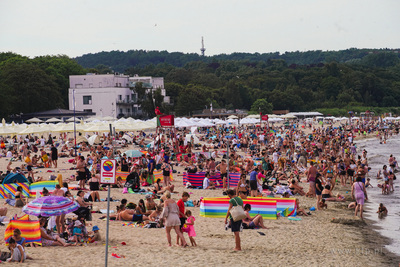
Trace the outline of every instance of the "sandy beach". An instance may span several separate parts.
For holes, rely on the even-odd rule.
[[[291,221],[286,218],[264,221],[268,229],[244,230],[241,234],[243,252],[233,252],[234,237],[230,230],[225,231],[223,218],[206,218],[199,216],[199,207],[189,208],[196,219],[195,226],[197,247],[182,248],[178,247],[168,247],[164,229],[148,229],[123,225],[122,221],[110,221],[109,266],[131,266],[136,265],[165,266],[265,266],[398,266],[400,257],[390,253],[383,247],[389,241],[376,233],[368,220],[363,221],[354,216],[353,210],[348,210],[347,206],[351,198],[350,187],[343,188],[339,185],[334,190],[346,196],[346,202],[328,202],[328,210],[313,211],[311,216],[301,216],[301,221]],[[103,266],[105,258],[105,242],[77,247],[46,247],[26,248],[27,253],[35,259],[26,262],[30,266],[50,266],[65,264],[69,266]],[[189,192],[192,200],[197,200],[201,197],[222,197],[222,190],[205,190],[185,189],[182,182],[183,167],[177,167],[173,183],[180,194],[173,194],[172,198],[178,200],[183,191]],[[68,162],[68,158],[61,158],[58,162],[58,169],[36,169],[36,176],[42,176],[47,180],[50,175],[61,173],[64,179],[75,173],[70,168],[75,166]],[[127,198],[129,202],[137,203],[144,195],[132,194],[122,194],[122,189],[111,189],[111,195],[113,199]],[[88,229],[95,225],[99,227],[103,240],[105,240],[106,228],[106,221],[99,219],[103,214],[93,213],[93,218]],[[315,205],[315,199],[297,196],[300,201],[300,207],[307,210]],[[8,216],[23,214],[20,208],[8,206]],[[0,169],[5,170],[9,159],[0,158]],[[93,204],[101,209],[106,209],[107,201]],[[111,209],[115,211],[119,202],[111,202]],[[100,198],[105,199],[108,192],[100,192]],[[110,253],[116,253],[124,257],[118,258],[112,257]],[[19,166],[22,162],[13,162],[14,167]],[[3,242],[2,251],[8,251]],[[308,183],[300,184],[307,189]],[[49,174],[47,170],[56,171]],[[74,197],[77,191],[72,190]],[[126,246],[120,243],[126,241]],[[171,237],[175,240],[174,232]],[[258,234],[265,232],[265,236]]]

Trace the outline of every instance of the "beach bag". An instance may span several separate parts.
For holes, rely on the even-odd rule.
[[[11,257],[11,253],[9,252],[1,252],[0,256],[0,260],[5,262],[7,259]]]
[[[236,200],[236,199],[233,198],[235,201],[237,205],[238,206],[233,206],[230,210],[230,214],[234,222],[241,220],[247,217],[242,206],[239,206]]]

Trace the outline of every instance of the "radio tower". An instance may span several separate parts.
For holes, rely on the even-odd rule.
[[[202,45],[201,50],[200,48],[201,54],[204,58],[205,54],[205,50],[206,50],[204,46],[204,40],[202,36],[202,42],[201,40]]]

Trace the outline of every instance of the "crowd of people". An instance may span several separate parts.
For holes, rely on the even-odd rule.
[[[42,242],[44,246],[66,246],[99,241],[101,237],[97,226],[93,226],[92,231],[86,230],[90,225],[93,204],[101,200],[99,191],[106,189],[100,184],[101,158],[117,158],[118,170],[128,174],[125,181],[120,176],[113,187],[130,192],[140,193],[144,196],[137,204],[123,199],[111,219],[140,223],[145,227],[165,228],[168,245],[172,246],[171,229],[177,234],[176,244],[183,247],[189,246],[183,234],[187,233],[191,244],[196,247],[194,224],[195,218],[186,206],[199,206],[199,201],[189,201],[190,195],[184,191],[177,202],[171,198],[171,193],[178,193],[170,177],[178,177],[177,168],[182,168],[189,173],[205,172],[202,190],[214,190],[222,187],[222,192],[230,198],[230,205],[226,217],[226,224],[234,231],[236,245],[234,250],[241,250],[239,233],[243,227],[248,229],[266,228],[262,215],[250,216],[251,206],[247,204],[243,207],[243,199],[270,194],[280,194],[285,197],[290,196],[304,196],[316,199],[316,210],[326,209],[328,201],[342,202],[346,200],[344,196],[334,192],[335,188],[351,188],[351,194],[355,201],[355,214],[363,218],[363,206],[368,197],[366,188],[370,185],[367,180],[369,169],[366,149],[359,154],[353,139],[361,135],[374,134],[384,142],[392,135],[399,133],[397,128],[385,128],[377,121],[360,122],[354,125],[343,125],[335,127],[329,124],[317,127],[297,121],[287,125],[277,126],[230,126],[206,127],[197,129],[200,144],[195,143],[193,135],[187,139],[188,129],[178,131],[166,130],[157,134],[148,134],[141,132],[132,140],[138,148],[145,149],[145,137],[155,140],[153,146],[140,156],[129,157],[119,148],[114,147],[110,136],[103,135],[101,145],[91,145],[82,142],[78,147],[72,147],[65,134],[55,137],[49,136],[48,140],[43,138],[28,136],[24,138],[8,140],[6,147],[5,139],[0,140],[1,155],[10,159],[2,178],[9,173],[24,173],[31,182],[41,181],[43,177],[38,176],[37,170],[41,168],[58,168],[58,157],[66,157],[77,173],[65,179],[53,177],[59,181],[52,195],[67,197],[78,203],[79,209],[75,211],[76,219],[70,220],[61,215],[52,220],[45,217],[40,218]],[[388,193],[394,190],[393,183],[397,161],[392,155],[389,160],[389,170],[385,164],[380,174],[383,178],[382,193]],[[13,236],[9,242],[13,252],[12,258],[27,258],[23,248]],[[19,189],[14,199],[10,196],[6,203],[16,207],[22,207],[27,203]],[[230,213],[231,209],[236,206],[242,206],[246,216],[242,220],[234,221]],[[240,173],[240,180],[233,190],[228,188],[228,173]],[[153,179],[156,172],[162,172],[162,179]],[[299,214],[308,215],[307,211],[301,210],[297,199]],[[388,212],[384,206],[379,211],[380,215]],[[77,183],[77,187],[71,189],[68,183]],[[72,196],[72,190],[77,190],[76,197]],[[121,139],[124,133],[119,133],[116,138]],[[121,145],[126,146],[126,140]]]

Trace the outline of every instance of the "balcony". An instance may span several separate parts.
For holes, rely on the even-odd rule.
[[[128,99],[125,99],[121,100],[117,100],[116,103],[118,105],[132,105],[137,103],[137,101],[135,100],[130,100],[132,99],[126,100]]]
[[[126,111],[118,114],[118,118],[122,118],[133,117],[135,118],[142,115],[142,111],[138,110],[139,111],[127,112]]]

